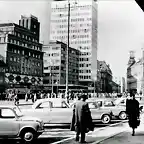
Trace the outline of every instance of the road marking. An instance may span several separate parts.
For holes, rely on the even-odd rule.
[[[97,129],[88,133],[88,137],[90,135],[92,135],[92,133],[100,131],[109,127],[115,126],[126,122],[129,120],[124,120],[126,121],[122,121],[114,124],[111,124],[107,126],[100,128]],[[61,140],[56,142],[50,144],[59,144],[66,141],[71,140],[75,138],[75,136],[72,136],[72,137]],[[96,144],[98,143],[94,143],[92,144]]]

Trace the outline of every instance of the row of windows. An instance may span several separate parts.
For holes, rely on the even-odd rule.
[[[59,53],[50,53],[52,54],[48,53],[44,53],[44,57],[45,56],[51,57],[50,56],[56,57],[60,55]]]
[[[79,58],[79,61],[89,61],[89,58]]]
[[[29,64],[33,66],[40,66],[40,62],[30,61],[32,60],[22,59],[18,57],[12,56],[9,58],[11,62],[19,62],[17,63],[22,62],[22,64],[27,64],[28,65]]]
[[[85,55],[89,56],[92,54],[89,52],[81,52],[80,55],[83,56],[87,56]]]
[[[79,70],[79,73],[91,73],[91,70]]]
[[[38,42],[38,40],[29,36],[22,34],[18,32],[14,32],[14,35],[18,37],[22,38],[26,40],[34,42]]]
[[[77,33],[82,32],[86,32],[91,29],[86,28],[88,29],[79,29],[81,28],[77,29],[75,28],[78,27],[77,25],[71,24],[70,26],[71,28],[70,29],[74,28],[76,29],[74,30],[70,30],[71,33]],[[58,35],[60,33],[66,33],[69,31],[65,30],[56,30],[58,31],[53,30],[52,29],[51,34],[55,34],[57,31]],[[85,27],[88,26],[88,27],[92,25],[90,24],[84,24],[86,23],[78,25],[81,27]],[[67,26],[65,24],[65,26],[57,25],[58,28],[62,27],[60,28],[65,27]]]
[[[91,66],[91,64],[87,64],[83,63],[78,65],[80,66],[78,67],[87,67]]]
[[[43,72],[39,69],[33,69],[26,67],[22,67],[22,73],[27,74],[41,75],[42,73]]]
[[[80,79],[91,79],[91,76],[79,76]]]
[[[69,20],[66,18],[62,19],[52,19],[51,22],[58,23],[63,22],[61,23],[66,22]],[[75,16],[73,15],[78,16],[90,15],[90,13],[86,13],[88,12],[84,13],[74,13],[70,15],[73,16],[71,15]],[[74,19],[71,19],[71,22],[80,21],[84,21],[84,18],[78,18]],[[64,15],[60,14],[60,17],[63,18],[63,16]],[[89,20],[91,20],[91,18],[86,19]],[[54,15],[53,18],[55,18]]]
[[[70,44],[87,44],[91,43],[91,40],[85,40],[81,41],[71,41]],[[58,40],[65,39],[65,37],[63,36],[55,36],[54,35],[53,40]],[[62,37],[63,37],[63,38],[62,39]]]
[[[31,48],[35,50],[41,51],[41,47],[31,44],[23,42],[17,40],[9,39],[9,41],[8,39],[9,43],[17,44],[17,45],[25,47]]]
[[[71,6],[70,10],[72,11],[76,10],[80,8],[80,10],[87,10],[91,8],[93,6],[91,5],[77,5],[75,4]],[[58,5],[55,5],[55,8],[52,8],[52,12],[63,12],[67,11],[68,6],[67,5],[66,3],[64,6],[65,7],[58,7]]]
[[[31,57],[39,59],[41,58],[41,55],[33,53],[34,52],[29,52],[22,50],[20,50],[12,48],[11,49],[10,51],[17,54],[28,55],[30,57]]]

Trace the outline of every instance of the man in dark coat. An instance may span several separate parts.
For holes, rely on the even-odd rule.
[[[139,121],[138,121],[140,113],[139,106],[139,102],[135,99],[135,95],[132,91],[130,94],[130,98],[128,100],[127,98],[126,105],[126,112],[128,116],[129,121],[129,125],[132,129],[132,136],[136,135],[135,134],[135,127],[136,129],[139,124]]]
[[[88,106],[88,103],[85,102],[87,98],[87,95],[82,94],[84,95],[81,96],[81,100],[78,100],[76,103],[74,112],[75,120],[75,125],[76,137],[76,141],[79,141],[79,136],[81,133],[81,138],[80,142],[83,143],[85,143],[85,133],[86,133],[91,130],[92,132],[94,129],[92,121],[91,113]]]

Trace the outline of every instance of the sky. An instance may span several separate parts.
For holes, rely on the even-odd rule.
[[[98,60],[105,60],[109,64],[114,76],[126,76],[126,72],[127,64],[129,56],[129,51],[133,49],[136,53],[136,58],[141,57],[141,48],[144,47],[144,13],[136,3],[134,0],[99,0],[98,3]],[[38,17],[41,24],[41,30],[40,41],[43,42],[44,40],[44,44],[47,44],[49,39],[48,34],[49,30],[50,8],[50,0],[9,0],[1,1],[0,2],[0,22],[13,22],[17,23],[21,15],[28,15],[32,14]]]
[[[104,0],[100,0],[98,4],[98,59],[103,60],[110,64],[112,71],[115,76],[126,76],[126,70],[129,57],[129,51],[134,49],[136,58],[140,58],[142,56],[141,53],[141,49],[144,45],[144,13],[136,3],[134,0]]]

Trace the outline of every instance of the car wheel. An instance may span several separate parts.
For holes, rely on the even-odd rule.
[[[125,120],[127,117],[127,115],[125,111],[121,111],[123,112],[120,112],[119,117],[120,120]]]
[[[110,123],[111,119],[111,118],[108,114],[104,114],[101,119],[101,120],[103,124],[106,124]]]
[[[34,130],[26,130],[22,133],[22,137],[21,138],[27,143],[33,142],[34,140],[35,138],[36,140],[36,135]]]

